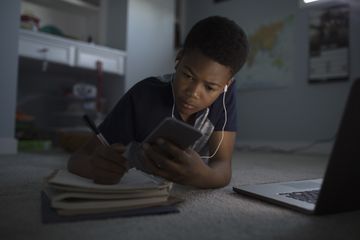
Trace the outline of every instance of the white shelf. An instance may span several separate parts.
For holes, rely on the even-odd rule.
[[[100,7],[100,0],[94,0],[90,1],[82,0],[23,0],[24,2],[28,2],[51,8],[64,10],[65,11],[77,11],[85,13],[88,12],[90,13],[99,11]]]
[[[67,64],[74,67],[75,60],[74,62],[75,52],[75,46],[67,44],[64,44],[64,42],[53,39],[49,39],[45,38],[41,35],[36,36],[30,32],[25,31],[21,31],[19,39],[19,55],[45,61],[55,62],[58,63]]]
[[[102,46],[87,43],[75,40],[72,40],[61,37],[50,35],[50,34],[23,29],[20,29],[19,34],[19,55],[45,61],[60,63],[72,66],[95,70],[97,61],[102,62],[104,72],[114,73],[120,75],[124,75],[124,68],[126,53],[123,51]]]

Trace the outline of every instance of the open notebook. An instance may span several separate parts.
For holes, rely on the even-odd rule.
[[[61,215],[72,215],[107,212],[157,206],[169,204],[170,191],[172,187],[172,183],[167,181],[155,181],[150,177],[143,173],[135,169],[130,169],[123,177],[118,184],[110,185],[95,184],[92,180],[75,175],[65,170],[55,170],[49,177],[45,178],[43,190],[49,199],[52,208],[56,209],[57,213]]]

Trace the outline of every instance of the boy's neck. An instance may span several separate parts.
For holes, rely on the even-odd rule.
[[[180,116],[182,121],[183,121],[193,126],[195,122],[196,118],[196,114],[188,115],[182,115],[180,112],[179,114]]]

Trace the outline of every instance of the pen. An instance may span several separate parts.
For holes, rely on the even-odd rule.
[[[94,122],[91,120],[89,116],[85,114],[84,116],[83,114],[83,118],[85,122],[94,133],[100,141],[103,144],[109,146],[109,143],[107,141],[96,126]]]

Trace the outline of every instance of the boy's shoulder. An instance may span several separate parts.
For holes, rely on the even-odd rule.
[[[163,75],[161,76],[154,76],[146,78],[140,81],[133,86],[131,90],[133,92],[139,92],[153,90],[153,91],[158,89],[159,90],[168,87],[171,81],[171,76],[169,79],[169,75]]]

